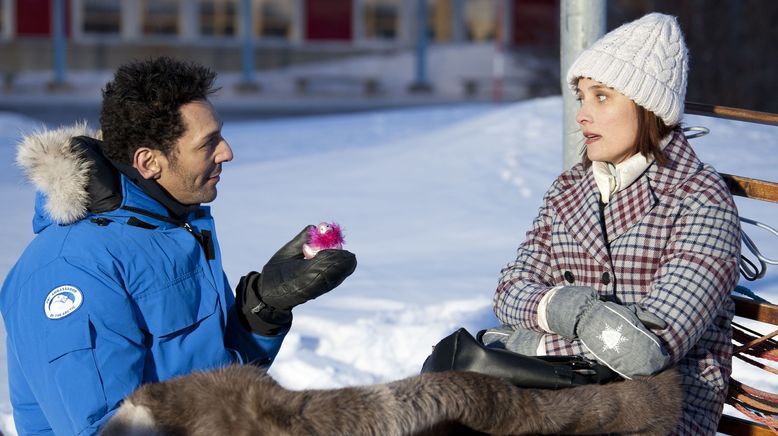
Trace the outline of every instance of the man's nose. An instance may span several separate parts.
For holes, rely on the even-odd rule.
[[[218,151],[216,155],[216,163],[228,162],[232,160],[234,156],[232,150],[230,146],[226,140],[222,139],[219,145],[220,149]]]

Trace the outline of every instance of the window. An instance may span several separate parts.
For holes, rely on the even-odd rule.
[[[427,15],[428,22],[427,25],[428,38],[437,42],[449,41],[452,37],[452,14],[453,0],[428,0]],[[414,14],[418,13],[414,10]]]
[[[478,41],[493,40],[496,32],[496,21],[497,17],[496,4],[493,0],[467,0],[465,4],[464,15],[466,38],[473,41]]]
[[[460,0],[428,0],[428,34],[431,40],[438,42],[443,42],[462,37],[466,40],[475,41],[493,40],[496,32],[497,2],[503,0]],[[458,23],[457,14],[460,14],[461,23]]]
[[[200,34],[208,36],[234,36],[237,32],[237,25],[236,21],[238,16],[237,11],[239,6],[237,0],[205,0],[200,3],[199,15],[200,25]]]
[[[295,2],[287,0],[254,0],[255,4],[255,35],[264,38],[270,38],[291,39],[293,30],[293,26],[294,6]]]
[[[97,34],[120,34],[121,19],[120,0],[83,0],[83,20],[82,29],[84,33]]]
[[[143,0],[142,13],[142,22],[143,34],[148,35],[174,35],[178,33],[178,0]]]
[[[400,0],[364,0],[363,7],[364,37],[370,39],[396,39],[398,34],[399,24],[399,16]]]

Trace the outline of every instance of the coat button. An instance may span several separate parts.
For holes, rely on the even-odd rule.
[[[565,280],[569,283],[571,284],[575,282],[575,279],[573,274],[569,271],[565,271],[564,276]]]
[[[602,282],[604,285],[608,285],[609,284],[611,280],[610,275],[608,272],[604,272],[602,275]]]

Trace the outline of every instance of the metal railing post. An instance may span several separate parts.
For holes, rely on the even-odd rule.
[[[428,81],[427,74],[427,47],[428,43],[427,32],[427,18],[428,10],[427,0],[417,0],[417,6],[416,35],[415,60],[415,80],[410,87],[410,92],[417,92],[427,93],[432,92],[432,87]]]
[[[53,53],[54,81],[50,84],[50,88],[61,88],[65,86],[66,54],[65,27],[65,0],[53,0],[52,21]]]
[[[259,91],[259,86],[254,79],[254,45],[252,27],[252,19],[251,0],[241,0],[240,8],[242,21],[243,33],[241,58],[242,62],[242,80],[238,87],[240,91],[253,92]]]

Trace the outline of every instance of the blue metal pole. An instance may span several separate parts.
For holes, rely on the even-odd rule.
[[[55,75],[54,80],[54,84],[64,84],[65,80],[66,51],[65,40],[65,9],[64,4],[65,0],[53,0],[53,9],[52,22],[53,26],[54,72]]]
[[[427,39],[427,0],[417,0],[417,14],[415,64],[415,81],[411,88],[412,91],[421,92],[427,92],[431,91],[431,87],[427,80],[426,61],[428,40]]]
[[[243,85],[252,85],[254,82],[253,78],[254,62],[254,53],[252,29],[251,4],[251,0],[241,0],[241,13],[243,20],[243,26],[244,30],[242,50],[242,61]]]

